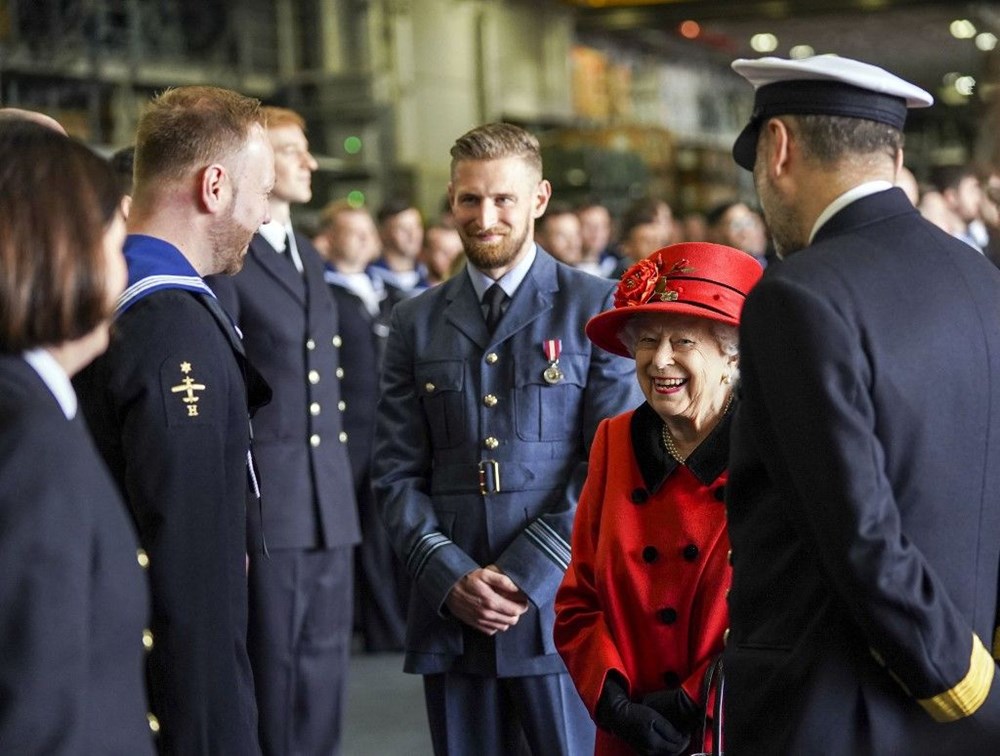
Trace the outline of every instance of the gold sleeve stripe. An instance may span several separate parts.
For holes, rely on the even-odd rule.
[[[994,659],[1000,660],[1000,626],[995,631],[993,641],[993,653]]]
[[[995,662],[977,635],[973,634],[973,643],[968,674],[959,683],[949,690],[930,698],[917,700],[919,704],[938,722],[950,722],[974,714],[984,702],[990,690],[995,670]]]

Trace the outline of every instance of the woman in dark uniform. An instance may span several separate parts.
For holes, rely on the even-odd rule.
[[[663,248],[625,271],[616,293],[614,309],[595,316],[587,325],[586,334],[598,347],[636,359],[636,377],[647,401],[637,409],[601,422],[591,450],[588,474],[574,521],[571,562],[556,598],[555,642],[584,701],[599,727],[595,754],[686,754],[701,747],[688,741],[701,720],[701,686],[707,667],[722,650],[727,618],[725,594],[730,582],[723,488],[727,477],[729,425],[737,373],[737,327],[744,297],[761,275],[761,267],[749,254],[718,244],[688,243]]]
[[[8,120],[0,124],[0,363],[0,754],[147,754],[153,752],[143,681],[143,648],[154,641],[142,630],[148,609],[147,587],[131,521],[78,413],[70,377],[107,347],[110,313],[125,284],[125,266],[121,250],[125,232],[120,193],[110,166],[86,147],[53,130],[25,121]]]

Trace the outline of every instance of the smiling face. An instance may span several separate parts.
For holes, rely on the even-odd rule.
[[[552,189],[525,160],[518,156],[491,160],[466,160],[455,163],[449,190],[452,211],[469,260],[476,267],[495,279],[511,268],[533,247],[534,220],[544,213]]]
[[[308,203],[312,197],[311,182],[312,173],[318,168],[318,164],[310,152],[308,142],[304,133],[299,126],[291,124],[268,128],[267,134],[275,155],[275,182],[272,196],[279,201],[290,203]]]
[[[705,319],[669,314],[643,315],[634,325],[635,343],[636,377],[646,400],[663,420],[683,419],[698,424],[710,421],[722,413],[728,399],[737,358],[724,352],[712,329],[712,323]]]

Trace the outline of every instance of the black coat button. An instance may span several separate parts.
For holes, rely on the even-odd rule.
[[[681,681],[678,673],[672,671],[668,671],[664,673],[662,678],[666,688],[670,689],[674,689],[680,686]]]
[[[700,552],[698,548],[695,544],[687,544],[682,551],[683,558],[687,561],[691,562],[697,559]]]
[[[644,504],[648,499],[648,493],[645,489],[641,488],[637,488],[632,491],[631,495],[631,499],[633,503],[638,504]]]
[[[721,485],[714,489],[713,494],[717,501],[724,502],[725,496],[725,485]]]
[[[658,618],[663,624],[670,625],[676,622],[678,615],[677,611],[673,608],[668,607],[658,611]]]
[[[658,550],[652,546],[648,546],[643,549],[642,553],[642,557],[644,561],[648,563],[652,563],[656,561],[658,557]]]

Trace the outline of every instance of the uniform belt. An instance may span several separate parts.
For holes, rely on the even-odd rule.
[[[487,459],[477,463],[435,465],[432,473],[431,494],[478,493],[484,495],[521,491],[553,489],[566,487],[573,465],[564,461],[542,461],[527,463],[502,460]]]

